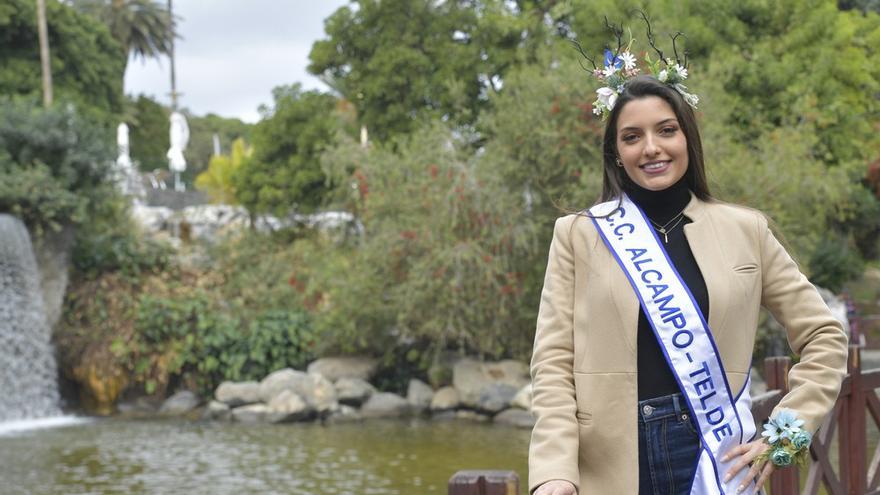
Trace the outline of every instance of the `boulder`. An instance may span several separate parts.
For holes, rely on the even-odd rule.
[[[342,378],[357,378],[367,381],[375,373],[377,366],[377,360],[366,357],[353,357],[329,357],[321,358],[309,364],[307,371],[310,373],[319,373],[332,382],[335,382]]]
[[[444,411],[440,411],[433,414],[432,415],[431,419],[435,421],[449,421],[457,419],[456,415],[456,411],[452,410],[446,410]]]
[[[260,398],[264,403],[269,403],[282,392],[286,390],[296,393],[311,407],[320,413],[327,412],[336,408],[337,402],[335,389],[332,383],[319,373],[307,373],[287,368],[272,373],[261,381],[259,387]]]
[[[167,399],[162,405],[159,410],[160,414],[171,415],[184,415],[194,410],[200,405],[201,401],[197,395],[190,391],[184,390],[176,393]]]
[[[517,361],[507,360],[496,362],[484,362],[471,358],[464,358],[455,363],[453,370],[453,384],[458,392],[461,403],[469,407],[479,407],[480,398],[487,386],[493,384],[502,384],[511,386],[518,390],[530,382],[528,365]]]
[[[202,419],[207,420],[214,420],[227,421],[231,419],[231,410],[230,406],[220,401],[212,400],[205,409],[202,415]]]
[[[535,420],[530,412],[520,409],[512,409],[514,408],[504,410],[493,417],[493,423],[508,425],[520,428],[530,429],[535,425]]]
[[[367,418],[390,417],[400,417],[408,414],[410,410],[410,406],[406,399],[396,394],[385,392],[379,392],[372,395],[362,406],[360,412],[363,417]]]
[[[309,388],[304,396],[309,405],[320,413],[325,413],[336,409],[338,405],[336,391],[334,385],[320,373],[309,373]]]
[[[311,419],[314,415],[315,410],[311,407],[297,394],[289,390],[284,390],[277,394],[267,406],[268,407],[266,419],[270,422],[277,423],[300,421]]]
[[[355,422],[362,420],[362,417],[357,408],[342,404],[326,418],[325,423],[334,424],[334,423]]]
[[[224,403],[231,407],[235,407],[261,402],[260,391],[260,384],[254,381],[242,382],[236,382],[224,381],[217,388],[214,395],[216,400]]]
[[[496,413],[508,408],[514,398],[520,389],[507,383],[490,383],[481,389],[479,398],[477,404],[477,409],[491,413]]]
[[[408,384],[407,401],[414,410],[422,411],[428,409],[431,405],[434,393],[431,387],[427,384],[417,379],[411,379]]]
[[[456,419],[466,420],[480,422],[487,422],[491,420],[491,416],[474,411],[470,410],[459,410],[455,411],[455,415]]]
[[[459,404],[459,398],[457,390],[454,387],[448,386],[437,390],[432,399],[430,407],[432,411],[443,411],[455,409]]]
[[[532,385],[530,383],[519,390],[512,400],[510,404],[513,408],[514,407],[528,411],[531,411],[532,389]]]
[[[241,406],[231,410],[232,420],[243,423],[250,424],[265,422],[267,420],[269,409],[265,404],[250,404],[252,405]]]
[[[285,368],[271,373],[264,378],[259,384],[259,398],[261,402],[268,403],[276,396],[285,390],[289,390],[305,398],[307,394],[303,392],[310,388],[311,379],[307,373],[289,368]]]
[[[334,385],[336,392],[338,402],[350,406],[359,407],[375,392],[375,388],[370,384],[364,380],[357,378],[341,378]]]

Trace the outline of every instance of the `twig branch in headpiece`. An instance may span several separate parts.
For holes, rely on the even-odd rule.
[[[579,59],[578,61],[584,71],[591,72],[591,73],[599,68],[595,65],[595,60],[588,56],[582,47],[577,40],[571,39],[569,41],[576,47],[579,52],[584,58],[590,62],[593,67],[593,71],[584,66],[584,65]]]
[[[613,53],[613,61],[621,54],[621,52],[623,45],[623,25],[617,26],[609,22],[607,16],[605,16],[604,19],[606,27],[611,31],[617,40],[617,49]]]
[[[650,22],[647,16],[643,11],[639,11],[639,13],[645,22],[647,26],[647,32],[646,36],[651,47],[655,50],[659,57],[661,61],[665,62],[665,58],[662,51],[656,46],[655,38],[652,30]]]
[[[676,59],[676,62],[683,66],[683,67],[687,68],[687,51],[685,48],[684,55],[684,61],[679,56],[677,50],[676,41],[679,36],[686,37],[683,32],[678,31],[675,35],[671,35],[673,47],[674,54]]]

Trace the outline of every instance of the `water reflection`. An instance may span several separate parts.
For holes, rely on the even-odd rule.
[[[150,421],[106,420],[79,427],[25,432],[0,438],[0,479],[4,480],[3,493],[53,494],[58,493],[102,493],[323,494],[444,494],[449,476],[458,469],[514,469],[521,475],[521,484],[525,483],[528,431],[470,422],[376,421],[326,426],[307,424],[252,426],[235,424]]]

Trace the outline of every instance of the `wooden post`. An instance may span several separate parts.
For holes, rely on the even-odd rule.
[[[519,479],[517,474],[513,471],[487,470],[467,470],[456,472],[450,479],[448,485],[448,495],[519,495]]]
[[[784,356],[782,357],[770,357],[765,359],[765,378],[768,390],[780,390],[784,396],[789,390],[788,375],[791,361],[789,357]],[[798,493],[799,489],[799,473],[797,467],[792,466],[787,468],[778,470],[774,472],[770,479],[770,490],[775,495],[794,495]]]
[[[849,345],[849,356],[847,365],[851,386],[851,392],[847,398],[847,434],[848,468],[846,474],[841,473],[842,477],[847,477],[847,493],[851,495],[861,495],[867,492],[867,472],[866,455],[867,451],[866,426],[866,400],[862,385],[860,358],[860,349],[857,343]]]

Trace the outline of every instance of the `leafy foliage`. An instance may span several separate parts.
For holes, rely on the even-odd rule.
[[[205,191],[214,203],[227,204],[231,205],[237,203],[233,178],[235,174],[246,162],[252,156],[252,149],[248,147],[242,139],[237,139],[232,146],[232,151],[230,155],[218,155],[211,158],[208,169],[197,176],[195,183],[196,188]]]
[[[522,352],[527,344],[523,336],[509,329],[522,328],[532,312],[523,301],[522,272],[517,263],[522,254],[534,248],[534,229],[516,195],[511,195],[491,169],[484,169],[482,161],[469,157],[467,142],[440,125],[423,129],[395,145],[397,152],[382,148],[366,149],[347,141],[324,156],[329,175],[334,177],[363,224],[363,235],[352,244],[350,254],[332,256],[342,267],[309,273],[308,285],[324,293],[324,304],[317,309],[316,324],[322,335],[334,335],[337,342],[381,352],[388,341],[420,343],[422,351],[437,351],[452,347],[497,356],[510,352]]]
[[[264,119],[253,129],[254,156],[241,167],[233,178],[238,201],[253,213],[271,212],[277,215],[285,215],[294,210],[310,210],[322,204],[326,190],[324,175],[321,170],[319,160],[320,152],[331,143],[341,124],[335,112],[337,100],[332,96],[314,91],[302,91],[299,83],[286,87],[278,87],[273,90],[274,104],[273,109],[263,109]]]
[[[48,31],[54,92],[56,100],[76,103],[84,114],[93,110],[104,120],[123,109],[123,78],[126,60],[107,30],[101,23],[61,2],[46,2]],[[41,73],[36,16],[36,3],[30,0],[6,0],[0,6],[0,95],[24,95],[38,97],[41,93]]]
[[[139,95],[136,99],[128,101],[132,120],[129,122],[130,132],[130,155],[141,171],[152,171],[158,169],[167,169],[168,164],[166,153],[169,147],[169,121],[170,111],[154,100],[144,95]]]
[[[411,130],[423,119],[443,117],[457,124],[471,124],[487,102],[487,94],[499,91],[503,72],[517,61],[517,54],[530,17],[516,16],[506,2],[496,0],[433,2],[425,0],[358,0],[356,9],[344,5],[325,21],[325,30],[329,38],[315,43],[311,49],[309,71],[324,78],[341,95],[355,104],[362,123],[381,141]]]
[[[71,0],[73,6],[80,11],[99,20],[109,28],[111,34],[121,48],[126,61],[130,55],[144,59],[170,54],[173,43],[175,21],[171,14],[163,4],[156,0]]]
[[[58,107],[44,109],[30,100],[0,100],[0,211],[10,212],[21,217],[29,227],[38,232],[46,228],[56,229],[66,223],[79,224],[85,222],[115,196],[115,192],[108,182],[112,153],[107,145],[109,133],[85,120],[71,107],[65,109]]]

